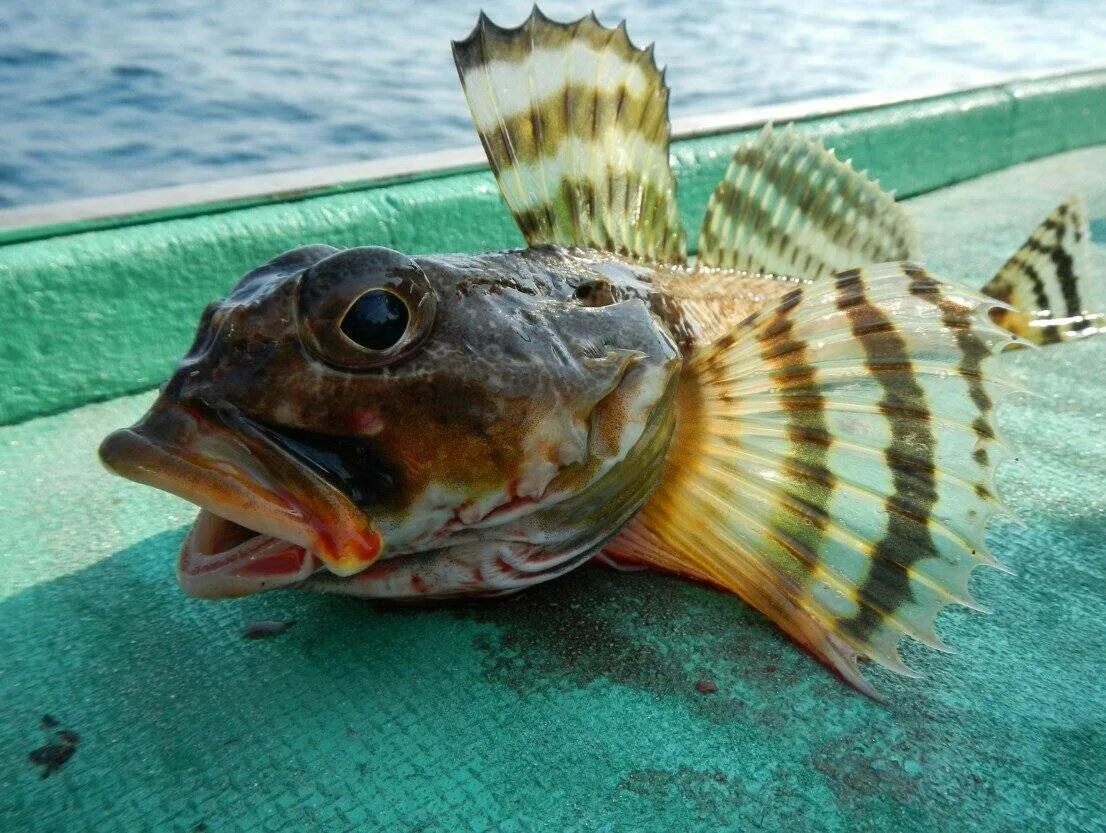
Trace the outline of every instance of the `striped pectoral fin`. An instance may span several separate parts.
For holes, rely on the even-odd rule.
[[[776,131],[769,126],[754,140],[739,146],[724,176],[709,201],[698,244],[698,260],[703,266],[819,278],[838,270],[860,265],[916,257],[918,245],[913,222],[891,194],[881,190],[878,184],[836,157],[819,142],[802,134],[790,126]]]
[[[668,91],[651,49],[634,48],[623,26],[607,29],[591,15],[569,24],[553,22],[536,9],[518,29],[502,29],[482,15],[470,37],[454,44],[454,56],[472,116],[503,196],[529,245],[553,244],[586,246],[649,262],[685,263],[686,243],[676,204],[676,183],[669,165]]]
[[[1099,333],[1106,330],[1106,305],[1102,298],[1102,281],[1092,287],[1090,277],[1089,228],[1084,204],[1080,196],[1072,196],[1059,205],[1033,232],[1028,239],[983,289],[984,293],[1010,304],[1014,308],[996,310],[993,315],[995,321],[1026,341],[1037,344],[1048,344]]]
[[[658,492],[609,551],[619,556],[709,581],[740,595],[855,686],[871,693],[856,664],[864,656],[905,674],[913,673],[899,659],[898,642],[904,634],[940,649],[933,619],[949,603],[973,605],[967,587],[970,570],[980,564],[994,564],[983,543],[985,523],[1000,507],[992,480],[1002,452],[994,431],[993,409],[997,395],[1006,388],[996,354],[1012,339],[986,317],[992,300],[937,280],[912,264],[884,264],[800,287],[690,358],[683,380],[677,431]]]

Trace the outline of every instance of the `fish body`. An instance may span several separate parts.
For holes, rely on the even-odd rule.
[[[288,252],[245,276],[227,297],[204,312],[195,342],[144,421],[105,444],[104,454],[118,470],[136,463],[132,476],[144,477],[146,453],[162,446],[191,461],[186,497],[235,519],[247,529],[267,526],[259,517],[282,505],[283,517],[268,522],[273,539],[219,565],[206,550],[225,532],[217,515],[206,514],[181,553],[181,582],[196,596],[236,595],[285,584],[377,597],[441,597],[509,592],[563,573],[590,557],[636,513],[656,486],[675,425],[676,385],[685,358],[726,320],[734,323],[792,286],[788,281],[739,277],[729,289],[677,266],[647,267],[595,250],[550,245],[503,253],[410,257],[375,246],[345,250],[316,245]],[[408,324],[434,331],[412,356],[370,371],[351,372],[342,349],[332,351],[313,334],[340,323],[311,299],[339,295],[346,275],[354,275],[354,295],[405,271],[434,299],[435,320]],[[176,461],[159,462],[153,485],[174,485]],[[229,467],[242,485],[232,496],[225,475]],[[320,530],[344,529],[343,535],[323,538]],[[282,542],[291,540],[301,552],[291,555]],[[704,304],[717,314],[703,317]]]
[[[535,11],[522,27],[504,30],[485,19],[453,49],[472,116],[505,200],[528,247],[501,253],[411,256],[380,247],[303,246],[250,272],[203,313],[194,343],[144,419],[103,441],[103,462],[124,476],[176,493],[202,507],[178,558],[178,579],[192,596],[227,597],[286,587],[378,598],[441,598],[506,594],[561,575],[594,557],[686,575],[738,594],[857,688],[872,693],[856,662],[863,656],[906,674],[896,647],[903,634],[941,648],[932,621],[947,603],[973,604],[966,585],[974,566],[996,563],[982,542],[985,523],[1000,508],[993,477],[1001,455],[993,413],[1005,387],[997,353],[1017,338],[1009,321],[1043,317],[932,276],[914,262],[918,239],[903,208],[871,181],[792,129],[765,132],[739,149],[707,208],[694,265],[688,262],[668,156],[667,89],[651,55],[592,17],[561,25]],[[1058,276],[1070,314],[1097,321],[1079,302],[1077,273],[1066,266]],[[1016,303],[1025,274],[1007,266],[994,281]],[[1086,228],[1045,240],[1065,257]]]

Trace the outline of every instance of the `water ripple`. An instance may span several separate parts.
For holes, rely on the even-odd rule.
[[[400,4],[360,4],[352,0],[235,0],[180,0],[170,5],[147,0],[117,0],[109,5],[72,0],[8,0],[0,6],[0,99],[5,103],[0,149],[0,207],[380,157],[475,144],[468,114],[457,85],[448,42],[469,33],[480,3],[444,4],[421,0]],[[595,3],[596,12],[606,24],[629,18],[631,36],[640,44],[656,40],[658,61],[668,64],[674,116],[687,115],[859,91],[989,81],[997,74],[1021,73],[1090,62],[1106,53],[1106,19],[1099,0],[1010,0],[930,0],[881,6],[866,0],[841,0],[829,5],[811,0],[723,0],[710,6],[667,0]],[[529,12],[530,0],[484,3],[496,21],[516,25]],[[589,3],[544,2],[547,13],[562,19],[579,15]]]

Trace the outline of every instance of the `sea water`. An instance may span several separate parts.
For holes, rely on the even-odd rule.
[[[354,2],[347,0],[120,0],[3,0],[0,17],[0,207],[473,145],[475,140],[450,56],[449,41],[468,34],[480,3]],[[881,3],[870,0],[755,0],[707,3],[645,0],[641,2],[593,2],[601,21],[611,25],[626,17],[635,43],[657,43],[657,60],[667,66],[673,116],[701,114],[837,94],[988,82],[1007,76],[1102,62],[1106,49],[1106,17],[1101,0],[994,2],[975,0]],[[518,25],[529,11],[530,0],[481,0],[491,17],[504,25]],[[544,2],[546,13],[564,20],[587,12],[591,3]]]

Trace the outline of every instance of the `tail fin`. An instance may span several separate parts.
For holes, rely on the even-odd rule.
[[[1049,344],[1106,331],[1106,315],[1101,311],[1092,311],[1087,294],[1089,279],[1089,231],[1084,204],[1080,196],[1072,196],[1059,205],[1030,236],[1020,249],[1007,261],[982,291],[988,295],[1011,305],[1014,309],[995,309],[991,315],[998,324],[1026,341],[1037,344]]]
[[[942,650],[933,619],[949,603],[975,606],[968,592],[969,573],[980,564],[998,565],[984,545],[984,525],[1000,508],[992,479],[1001,454],[994,428],[993,405],[1003,386],[997,354],[1012,338],[986,317],[991,300],[934,279],[918,266],[894,263],[841,273],[797,288],[690,358],[681,389],[680,418],[660,488],[630,526],[607,548],[612,554],[711,582],[741,596],[858,689],[874,695],[855,662],[863,655],[905,675],[914,675],[899,659],[898,644],[904,634]]]

